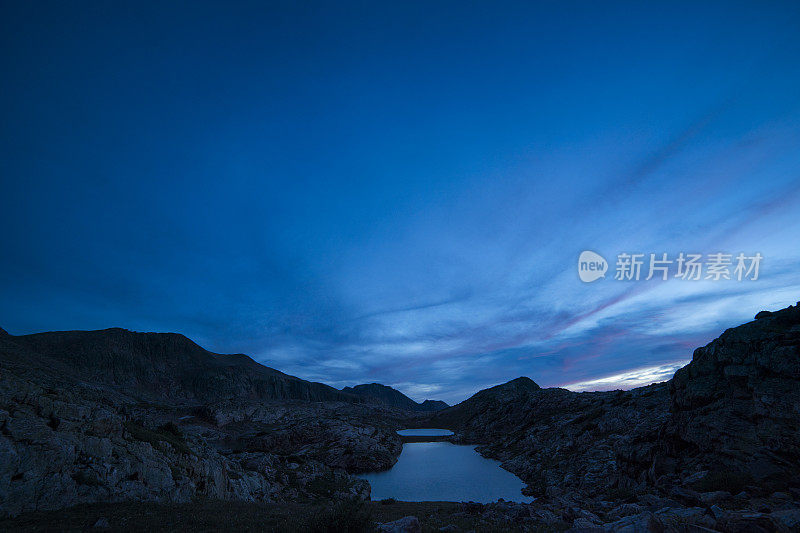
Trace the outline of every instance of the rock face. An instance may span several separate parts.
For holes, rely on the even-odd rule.
[[[413,411],[434,411],[449,407],[444,401],[431,400],[426,400],[422,403],[418,403],[395,389],[378,383],[363,384],[352,387],[345,387],[341,392],[361,397],[392,407]]]
[[[443,427],[456,427],[461,426],[470,420],[483,414],[500,405],[509,405],[521,399],[526,399],[542,389],[534,381],[526,377],[520,377],[506,383],[482,390],[466,400],[442,412],[435,414],[432,420]],[[496,421],[501,422],[501,418]]]
[[[695,351],[692,362],[677,372],[670,384],[672,417],[665,429],[668,441],[666,453],[675,457],[677,470],[694,472],[726,472],[729,478],[740,478],[738,484],[750,484],[768,491],[787,491],[791,487],[800,488],[800,306],[794,306],[772,313],[758,313],[757,320],[726,331],[717,339]]]
[[[542,389],[528,378],[519,378],[503,385],[484,390],[458,405],[432,415],[425,423],[437,427],[447,427],[457,431],[457,440],[466,443],[478,443],[481,454],[501,460],[504,467],[521,477],[528,485],[527,492],[538,497],[582,494],[589,498],[613,489],[634,487],[645,482],[644,468],[648,461],[656,434],[668,417],[668,388],[666,384],[657,384],[631,391],[576,393],[563,389]]]
[[[270,502],[309,499],[369,498],[369,485],[350,473],[391,467],[403,447],[395,431],[410,413],[372,404],[324,385],[306,382],[260,365],[243,356],[215,356],[180,335],[138,334],[120,330],[99,331],[0,337],[0,517],[28,511],[57,509],[81,503],[133,500],[171,502],[185,502],[197,498]]]
[[[779,311],[758,313],[757,320],[729,330],[703,348],[696,349],[691,363],[678,371],[671,381],[627,391],[576,393],[561,389],[541,389],[525,377],[478,393],[470,399],[428,417],[426,424],[454,429],[462,442],[478,443],[480,453],[502,460],[504,467],[520,476],[528,485],[527,491],[540,497],[534,505],[545,507],[580,530],[593,523],[608,530],[660,530],[687,523],[725,531],[792,530],[800,507],[800,304]],[[574,506],[593,513],[594,517],[564,510]]]

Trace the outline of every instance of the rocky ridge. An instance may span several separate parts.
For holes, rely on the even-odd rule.
[[[207,351],[183,335],[171,333],[140,333],[117,328],[107,330],[52,332],[15,336],[5,335],[1,356],[10,364],[51,369],[80,381],[108,387],[119,393],[142,400],[180,404],[204,403],[233,398],[241,400],[287,400],[364,402],[362,398],[344,393],[325,384],[306,381],[262,365],[243,354],[222,355]]]
[[[416,402],[399,391],[390,387],[376,383],[356,385],[355,387],[344,387],[341,392],[366,398],[385,405],[411,411],[434,411],[449,407],[445,402],[437,400],[426,400],[421,403]]]

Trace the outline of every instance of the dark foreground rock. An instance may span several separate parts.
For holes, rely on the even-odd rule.
[[[247,368],[258,364],[233,355],[218,362],[213,355],[181,336],[140,334],[109,329],[106,336],[97,332],[0,337],[0,516],[13,516],[26,511],[58,509],[82,503],[129,501],[187,502],[197,498],[267,502],[319,499],[369,498],[369,485],[350,474],[393,466],[403,446],[394,431],[410,413],[365,403],[325,386],[311,383],[262,367],[249,374]]]
[[[667,447],[663,455],[674,459],[675,463],[668,462],[663,470],[666,475],[679,472],[683,477],[695,475],[693,484],[737,492],[747,490],[764,495],[776,492],[795,494],[800,490],[800,306],[793,307],[761,316],[758,320],[728,330],[708,345],[695,351],[692,362],[677,372],[670,383],[672,416],[666,428]],[[715,487],[713,478],[728,477],[728,487],[721,478]]]
[[[376,524],[376,530],[381,533],[421,533],[421,526],[417,517],[413,516],[405,516],[405,517],[389,522]]]

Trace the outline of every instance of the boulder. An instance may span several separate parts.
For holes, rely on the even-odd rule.
[[[377,531],[384,533],[421,533],[422,529],[418,518],[414,516],[407,516],[395,521],[384,523],[378,523],[376,527]]]

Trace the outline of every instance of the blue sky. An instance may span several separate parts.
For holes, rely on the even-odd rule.
[[[6,3],[1,23],[0,204],[0,325],[15,335],[45,330],[107,328],[182,332],[214,352],[242,352],[283,371],[338,386],[377,381],[398,387],[416,399],[460,400],[479,389],[525,374],[544,386],[568,386],[577,390],[624,387],[666,378],[700,346],[761,310],[791,305],[800,299],[800,10],[795,2],[533,3],[496,2],[264,3],[19,3]],[[583,249],[601,253],[613,264],[617,253],[761,253],[764,257],[757,281],[614,281],[611,276],[586,285],[577,278],[577,257]]]

